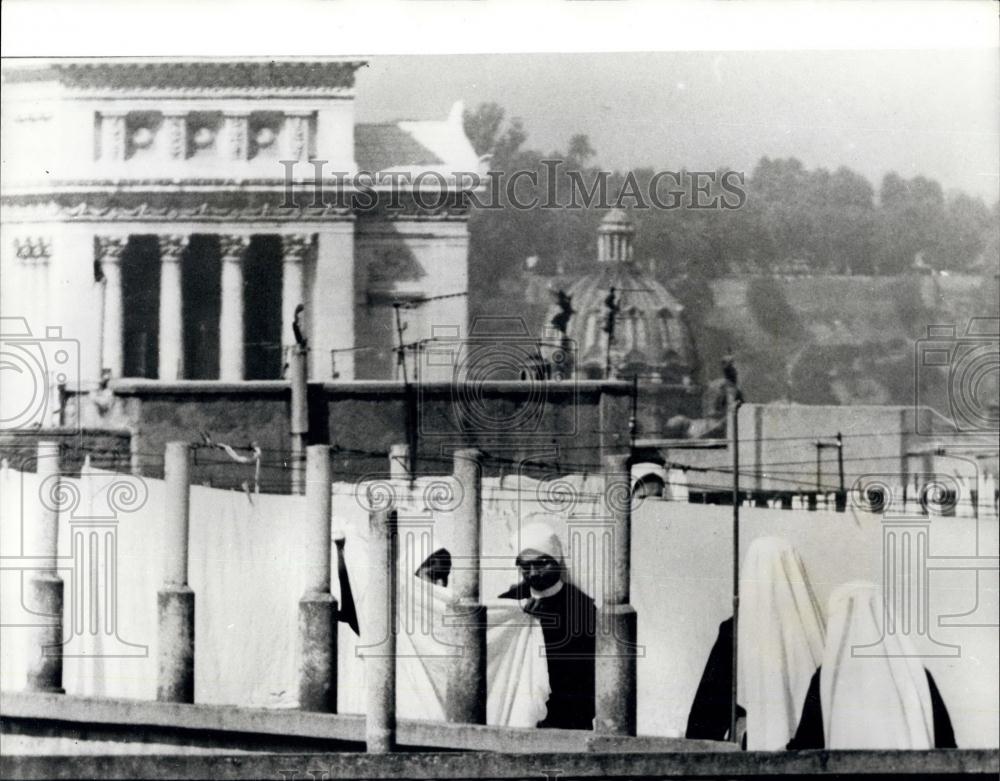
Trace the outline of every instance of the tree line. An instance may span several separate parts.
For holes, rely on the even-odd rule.
[[[1000,202],[988,207],[982,199],[957,191],[945,192],[938,182],[923,176],[907,179],[891,171],[884,176],[877,190],[867,178],[844,165],[836,170],[808,169],[796,158],[776,159],[764,156],[744,178],[746,200],[738,209],[638,208],[622,186],[628,177],[646,188],[659,172],[648,167],[610,174],[609,190],[624,195],[621,204],[636,222],[635,257],[684,298],[721,276],[736,274],[806,273],[886,276],[921,272],[994,273],[1000,251]],[[573,209],[504,209],[473,211],[470,217],[470,272],[479,290],[494,290],[503,279],[518,276],[528,261],[536,274],[580,273],[594,261],[596,229],[605,210],[593,206]],[[519,118],[509,118],[498,104],[486,103],[465,111],[464,127],[478,155],[492,155],[491,170],[509,175],[518,169],[537,172],[537,186],[526,176],[517,182],[524,198],[571,194],[570,176],[592,185],[602,173],[594,162],[595,152],[585,134],[570,137],[566,150],[544,152],[529,147],[527,131]],[[554,175],[567,178],[554,188],[546,178]],[[553,175],[552,159],[564,161]]]

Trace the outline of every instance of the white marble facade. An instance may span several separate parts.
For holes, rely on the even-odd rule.
[[[425,303],[422,299],[465,292],[467,283],[467,214],[461,199],[431,210],[402,195],[402,208],[359,209],[348,202],[316,202],[313,181],[317,168],[350,183],[359,173],[439,171],[452,190],[455,172],[480,172],[480,165],[462,129],[460,105],[445,120],[358,126],[354,119],[355,61],[266,61],[66,60],[4,67],[2,306],[6,339],[65,340],[75,352],[61,381],[87,390],[106,378],[141,376],[162,381],[279,379],[283,351],[293,342],[292,319],[299,304],[305,305],[304,323],[310,347],[311,380],[397,379],[393,302],[405,301],[406,340],[420,340],[442,325],[466,329],[466,299],[460,295]],[[256,277],[249,255],[271,271],[266,282]],[[294,204],[287,199],[289,178],[295,191]]]

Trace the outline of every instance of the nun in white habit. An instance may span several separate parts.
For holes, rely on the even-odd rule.
[[[947,709],[931,675],[922,665],[909,638],[900,634],[881,634],[882,591],[870,582],[854,582],[840,587],[831,596],[829,604],[829,625],[822,666],[815,672],[807,693],[798,729],[788,749],[924,749],[957,747]]]
[[[517,553],[515,561],[522,580],[498,596],[502,599],[517,599],[524,612],[537,618],[544,634],[548,677],[551,690],[546,706],[546,717],[537,723],[538,727],[592,730],[595,710],[596,609],[592,599],[567,579],[562,543],[554,529],[557,519],[528,523],[515,534],[512,547]]]
[[[787,540],[775,537],[756,538],[750,545],[741,567],[738,661],[738,713],[746,717],[745,746],[751,750],[783,750],[795,731],[802,702],[816,667],[820,663],[824,641],[823,621],[800,556]],[[728,738],[731,702],[732,618],[720,625],[719,636],[710,655],[690,713],[686,737],[720,740]]]

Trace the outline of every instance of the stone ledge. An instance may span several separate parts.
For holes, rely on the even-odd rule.
[[[72,731],[101,729],[104,733],[117,729],[134,741],[137,733],[198,731],[200,740],[212,741],[205,731],[218,733],[219,742],[231,745],[236,735],[271,736],[296,740],[305,739],[355,743],[363,749],[365,727],[363,715],[314,713],[291,709],[273,709],[71,696],[23,692],[3,692],[0,698],[0,721],[16,726],[16,732],[52,735]],[[542,751],[583,752],[594,750],[605,752],[651,751],[670,752],[710,751],[735,751],[731,744],[656,737],[628,738],[599,735],[586,731],[510,728],[411,720],[399,720],[396,739],[400,745],[414,748],[531,753]]]
[[[5,778],[33,779],[38,778],[209,778],[216,779],[261,778],[305,779],[330,778],[381,779],[459,779],[620,778],[639,779],[690,778],[748,779],[769,776],[802,777],[810,774],[831,777],[861,776],[886,778],[955,778],[966,775],[997,775],[997,751],[942,750],[903,752],[871,751],[833,752],[820,751],[771,753],[746,752],[733,753],[575,754],[417,753],[370,755],[364,753],[247,755],[237,756],[102,756],[68,757],[21,756],[0,758],[0,770]]]
[[[251,380],[236,382],[213,380],[187,380],[167,381],[139,378],[124,378],[111,381],[110,388],[119,396],[136,395],[215,394],[238,393],[242,394],[263,393],[287,393],[291,385],[285,380]],[[546,393],[554,396],[589,395],[629,396],[633,388],[628,382],[591,380],[542,383],[538,381],[514,380],[496,380],[474,384],[476,393],[481,396],[511,394],[537,394],[542,387]],[[406,388],[402,382],[393,380],[352,380],[337,382],[309,382],[310,387],[321,386],[326,395],[364,395],[374,393],[403,396]],[[451,393],[454,384],[448,381],[415,382],[411,386],[418,395],[446,395]],[[682,386],[661,386],[667,389],[683,390]]]

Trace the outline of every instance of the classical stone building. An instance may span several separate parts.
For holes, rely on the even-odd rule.
[[[467,238],[465,204],[454,173],[479,170],[479,162],[463,131],[460,104],[444,120],[365,125],[354,120],[354,84],[360,61],[140,60],[62,61],[4,67],[2,307],[7,337],[69,340],[70,369],[57,377],[50,355],[45,365],[47,380],[93,389],[103,377],[242,382],[280,378],[297,306],[305,305],[302,323],[310,348],[310,380],[393,379],[395,371],[396,305],[401,302],[406,341],[419,341],[440,324],[466,328]],[[415,199],[413,178],[421,174],[449,198]],[[343,190],[317,197],[314,174],[338,174]],[[361,180],[358,172],[393,176],[388,184]],[[349,198],[368,184],[363,206]]]

